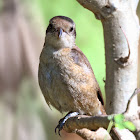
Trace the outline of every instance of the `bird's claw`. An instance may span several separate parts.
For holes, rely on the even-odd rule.
[[[65,123],[69,118],[76,116],[80,113],[76,112],[69,112],[64,118],[60,119],[59,124],[56,126],[55,131],[56,135],[57,134],[57,130],[58,128],[58,132],[59,136],[61,136],[60,131],[62,130]]]
[[[58,132],[59,135],[60,136],[61,136],[60,131],[62,130],[65,123],[64,119],[62,119],[58,122],[60,123],[56,126],[55,131],[56,135]],[[57,130],[58,128],[58,131]]]

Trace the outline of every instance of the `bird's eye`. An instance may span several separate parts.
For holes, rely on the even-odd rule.
[[[70,30],[71,33],[73,31],[73,27],[71,27]]]

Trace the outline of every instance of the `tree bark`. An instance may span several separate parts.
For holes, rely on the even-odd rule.
[[[139,28],[139,24],[136,15],[134,15],[134,12],[130,3],[126,2],[124,3],[122,2],[113,14],[114,15],[110,17],[105,20],[102,20],[104,31],[105,43],[106,65],[106,83],[105,87],[106,93],[106,110],[108,114],[117,113],[121,113],[126,110],[126,106],[130,97],[137,86],[137,60],[138,50]],[[136,114],[137,112],[137,98],[135,98],[131,106],[131,113]],[[126,61],[122,61],[121,58],[125,58],[128,56],[129,52],[129,46],[130,48],[130,56]],[[127,40],[128,38],[128,42],[127,44]],[[120,28],[121,26],[122,30]]]
[[[131,1],[131,0],[126,1],[112,0],[108,1],[96,0],[76,0],[83,6],[91,11],[95,14],[96,18],[100,19],[103,25],[105,42],[105,46],[106,68],[106,81],[105,85],[106,97],[106,110],[108,114],[117,113],[121,113],[125,111],[127,103],[134,90],[137,86],[137,70],[138,50],[139,28],[139,24],[138,19],[136,13],[136,8],[139,0],[135,0]],[[137,98],[135,98],[132,104],[133,104],[133,108],[131,114],[132,112],[136,115],[137,103]],[[130,55],[128,58],[129,52],[130,50]]]

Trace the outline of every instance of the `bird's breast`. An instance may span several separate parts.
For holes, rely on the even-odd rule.
[[[60,111],[79,111],[87,113],[91,115],[93,111],[96,115],[99,111],[99,104],[100,104],[97,98],[97,95],[98,85],[95,80],[93,76],[93,73],[85,66],[87,65],[80,66],[75,63],[74,62],[72,58],[70,53],[71,49],[67,48],[65,48],[58,51],[54,51],[51,55],[46,55],[49,56],[48,58],[40,62],[40,68],[42,80],[43,81],[45,82],[40,83],[45,87],[48,92],[47,93],[51,104]],[[43,94],[46,94],[45,90]]]

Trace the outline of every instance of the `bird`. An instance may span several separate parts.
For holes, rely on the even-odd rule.
[[[99,115],[105,115],[104,103],[99,85],[95,77],[94,73],[90,64],[87,58],[84,54],[76,44],[75,42],[76,38],[76,26],[74,22],[71,18],[64,16],[56,16],[50,19],[49,24],[46,31],[45,41],[40,57],[38,76],[39,85],[43,94],[47,104],[52,106],[62,113],[65,112],[70,112],[65,116],[71,116],[80,114],[84,114],[92,116]],[[65,117],[64,119],[60,121],[57,127],[59,131],[62,129],[65,122],[69,117]]]

